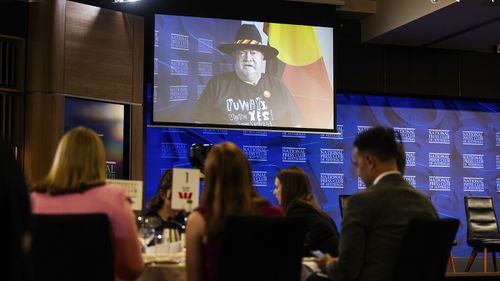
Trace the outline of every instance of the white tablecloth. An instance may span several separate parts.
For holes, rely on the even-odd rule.
[[[146,264],[145,269],[143,273],[136,281],[186,281],[185,263],[178,263],[174,264],[168,263],[149,263],[151,264]]]

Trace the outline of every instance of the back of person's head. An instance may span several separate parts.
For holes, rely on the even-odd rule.
[[[314,200],[309,179],[307,175],[301,168],[297,167],[290,167],[281,170],[276,176],[280,181],[282,186],[281,195],[281,205],[285,212],[287,211],[289,206],[295,202],[299,200],[309,202]]]
[[[78,127],[70,130],[63,136],[58,145],[54,159],[50,170],[47,176],[36,185],[33,190],[39,192],[45,192],[53,195],[58,194],[80,192],[106,183],[106,170],[105,149],[101,139],[93,130],[83,127]]]
[[[317,210],[317,212],[329,219],[329,217],[319,206],[314,197],[312,190],[311,184],[308,176],[304,170],[296,166],[286,168],[282,169],[276,176],[279,180],[281,184],[281,207],[287,214],[290,207],[292,207],[295,202],[301,202],[307,204],[313,208]]]
[[[253,203],[256,196],[256,193],[252,185],[252,177],[250,165],[244,153],[234,144],[230,142],[223,142],[218,145],[213,146],[209,152],[205,164],[205,183],[203,189],[202,200],[201,205],[207,208],[208,213],[207,224],[207,234],[209,237],[219,234],[227,217],[231,215],[241,215],[254,214],[256,211]]]
[[[399,162],[398,169],[405,165],[406,159],[405,157],[403,163],[401,158],[405,153],[404,148],[401,142],[401,135],[393,129],[379,126],[368,129],[358,134],[354,142],[354,146],[362,153],[368,153],[372,154],[382,162],[386,162],[393,160]]]
[[[164,203],[164,198],[163,200],[162,195],[166,196],[168,195],[168,191],[172,189],[173,171],[172,169],[168,169],[163,172],[163,173],[160,179],[159,185],[158,185],[156,195],[146,204],[146,208],[150,211],[154,211],[158,210],[162,208]]]
[[[406,153],[403,145],[401,144],[403,143],[398,143],[398,154],[396,158],[396,163],[398,171],[402,174],[406,173],[405,172],[406,164]]]

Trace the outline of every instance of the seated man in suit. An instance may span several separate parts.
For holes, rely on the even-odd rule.
[[[365,281],[392,280],[395,264],[400,243],[405,230],[410,219],[415,217],[438,218],[437,212],[429,199],[405,180],[402,175],[402,161],[401,157],[405,153],[400,140],[396,140],[396,136],[401,138],[392,128],[374,127],[359,134],[354,142],[353,161],[359,176],[366,185],[367,189],[351,196],[345,210],[342,222],[339,250],[339,257],[332,257],[327,254],[318,263],[319,267],[327,274],[329,279],[334,281],[355,280]]]

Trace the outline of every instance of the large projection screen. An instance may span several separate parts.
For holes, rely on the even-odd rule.
[[[334,74],[334,34],[333,27],[287,24],[267,22],[157,14],[155,18],[153,76],[154,74],[152,111],[154,124],[166,126],[194,127],[212,127],[217,128],[325,132],[333,132],[335,127]],[[276,58],[267,57],[258,70],[263,75],[256,85],[251,85],[240,80],[235,73],[233,50],[222,52],[219,46],[224,45],[234,46],[239,37],[235,36],[243,25],[254,25],[258,31],[262,44],[259,48],[273,47],[279,52]],[[224,73],[225,77],[222,82],[208,82]],[[285,86],[276,86],[281,82]],[[271,78],[263,79],[264,75]]]

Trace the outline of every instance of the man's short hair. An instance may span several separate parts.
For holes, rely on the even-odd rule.
[[[405,156],[404,148],[402,144],[400,134],[392,128],[377,126],[369,129],[358,134],[354,142],[354,146],[362,153],[369,153],[375,155],[381,162],[386,162],[392,159],[396,160],[398,162],[402,161],[401,157]]]

